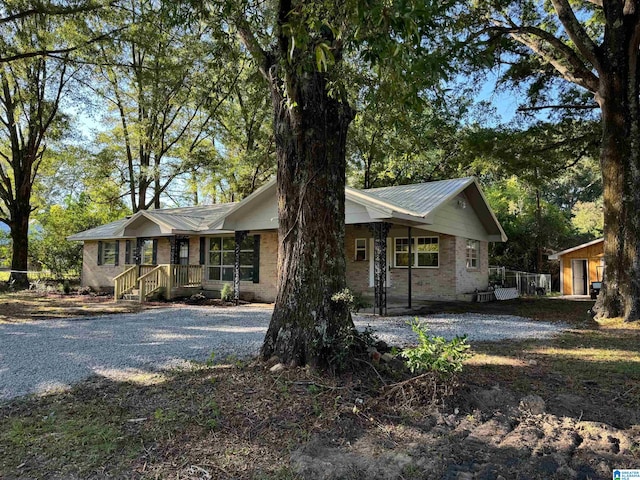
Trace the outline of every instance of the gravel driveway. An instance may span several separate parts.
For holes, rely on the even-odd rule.
[[[94,374],[116,379],[124,379],[133,374],[180,366],[191,360],[204,361],[214,352],[217,360],[232,355],[243,357],[255,355],[260,347],[268,325],[271,308],[250,306],[233,308],[186,307],[149,310],[141,313],[65,320],[51,320],[14,324],[0,324],[0,401],[32,393],[39,393],[67,387]],[[467,333],[472,340],[492,340],[548,336],[564,329],[563,325],[529,321],[521,317],[466,314],[428,316],[420,320],[426,321],[432,333],[449,337]],[[378,336],[391,344],[402,345],[410,344],[415,337],[405,322],[412,317],[392,317],[383,319],[361,314],[353,319],[360,331],[370,324],[378,332]]]

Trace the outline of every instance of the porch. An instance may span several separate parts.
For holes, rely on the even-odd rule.
[[[114,278],[114,297],[116,301],[123,300],[136,300],[142,303],[155,295],[164,295],[165,299],[170,300],[178,295],[183,295],[190,290],[200,290],[203,285],[203,279],[204,265],[160,264],[158,265],[132,265],[126,266],[124,271]]]

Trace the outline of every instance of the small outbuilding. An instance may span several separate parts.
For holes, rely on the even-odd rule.
[[[600,238],[556,253],[548,257],[551,260],[560,260],[560,290],[563,295],[587,295],[591,293],[592,285],[598,290],[602,281],[604,270],[604,239]]]

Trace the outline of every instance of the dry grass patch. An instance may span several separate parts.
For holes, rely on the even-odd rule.
[[[65,318],[127,313],[133,313],[157,306],[157,304],[116,303],[111,296],[79,295],[67,295],[55,293],[44,293],[25,291],[21,292],[0,294],[0,323],[17,323],[25,321],[42,320],[54,318]]]
[[[196,366],[193,370],[168,373],[159,382],[123,382],[97,377],[66,392],[12,402],[0,407],[0,478],[98,478],[109,476],[135,478],[294,478],[289,466],[290,452],[317,435],[333,439],[338,446],[359,437],[365,430],[379,426],[371,416],[376,380],[363,377],[318,377],[306,369],[292,369],[276,374],[268,372],[262,365],[236,365]]]

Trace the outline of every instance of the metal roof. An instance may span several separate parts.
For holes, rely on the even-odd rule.
[[[604,238],[600,238],[595,240],[585,243],[579,245],[562,251],[556,253],[549,256],[549,260],[557,260],[560,256],[591,246],[599,243],[604,241]]]
[[[68,240],[77,241],[122,238],[127,238],[124,233],[126,226],[143,217],[177,231],[197,231],[206,230],[209,224],[224,216],[235,204],[230,203],[203,206],[183,207],[155,210],[141,211],[131,216],[91,229],[69,236]]]
[[[347,198],[366,207],[369,212],[377,212],[376,218],[402,219],[418,223],[431,224],[431,214],[461,192],[466,191],[472,203],[476,204],[475,210],[490,235],[498,235],[505,242],[506,236],[473,177],[462,178],[424,183],[362,190],[346,187]],[[115,238],[126,238],[127,227],[143,219],[156,223],[160,228],[164,235],[189,232],[205,234],[220,233],[225,227],[225,221],[237,212],[252,211],[254,202],[263,202],[264,195],[272,195],[276,184],[274,179],[240,202],[222,204],[143,211],[125,219],[70,236],[68,240],[91,240]]]
[[[68,237],[68,240],[75,241],[80,241],[98,239],[108,239],[117,238],[121,236],[117,234],[122,228],[125,223],[129,220],[129,217],[122,219],[84,231],[75,234]]]
[[[413,211],[415,215],[423,217],[427,215],[449,198],[458,194],[474,181],[473,177],[465,177],[454,179],[430,182],[426,183],[368,189],[359,191],[366,194],[407,210]]]

